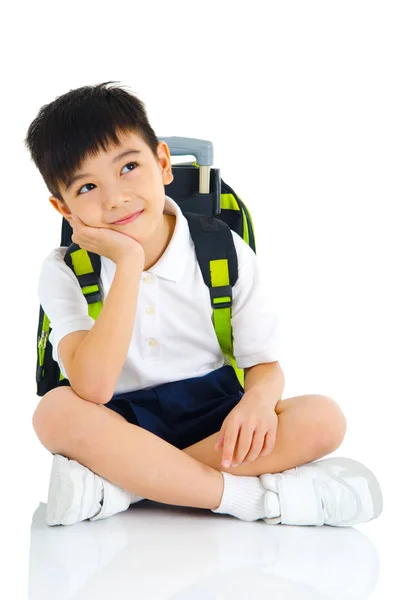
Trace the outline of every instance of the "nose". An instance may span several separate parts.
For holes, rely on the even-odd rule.
[[[107,186],[103,188],[102,200],[103,210],[109,213],[113,212],[117,213],[117,209],[125,204],[128,204],[130,201],[130,196],[123,187],[120,182],[116,182]]]

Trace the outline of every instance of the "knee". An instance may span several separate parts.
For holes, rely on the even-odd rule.
[[[314,435],[317,444],[321,450],[330,453],[337,449],[342,443],[346,434],[347,426],[346,418],[337,402],[328,396],[317,395],[312,398],[315,409],[314,428],[315,430]]]
[[[61,386],[51,390],[44,395],[37,406],[32,417],[32,424],[35,432],[42,444],[48,449],[54,452],[59,442],[61,433],[73,429],[71,405],[73,404],[73,397],[74,393],[70,386]]]
[[[55,415],[57,415],[62,404],[62,400],[65,395],[65,390],[60,387],[51,390],[43,396],[38,404],[32,417],[32,422],[34,430],[38,434],[49,425]]]

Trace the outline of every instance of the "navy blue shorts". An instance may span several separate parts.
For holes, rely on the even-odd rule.
[[[244,392],[232,366],[226,365],[203,376],[167,383],[148,389],[116,394],[112,398],[105,406],[120,414],[129,422],[139,426],[151,432],[182,450],[219,431],[225,418],[240,400]]]

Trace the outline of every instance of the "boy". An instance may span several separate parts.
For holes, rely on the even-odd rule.
[[[143,103],[120,87],[106,88],[106,83],[72,90],[44,107],[29,128],[25,142],[51,193],[50,202],[73,227],[72,242],[101,256],[101,289],[104,304],[96,322],[88,314],[87,304],[75,275],[64,262],[65,247],[55,248],[43,263],[39,284],[39,300],[50,320],[53,356],[70,385],[53,389],[42,398],[33,416],[33,426],[42,444],[54,454],[48,497],[46,521],[49,526],[104,518],[127,509],[132,503],[148,498],[158,502],[204,508],[248,521],[261,520],[273,524],[350,526],[377,518],[382,510],[382,496],[376,477],[362,464],[346,458],[317,459],[335,450],[342,442],[347,424],[337,402],[325,396],[310,395],[281,400],[285,377],[277,360],[279,337],[276,317],[265,309],[255,252],[233,231],[240,274],[233,291],[232,322],[236,365],[246,371],[243,391],[231,366],[225,363],[211,319],[209,295],[200,273],[186,219],[177,204],[165,194],[164,186],[173,180],[169,150],[165,142],[159,142],[147,119]]]

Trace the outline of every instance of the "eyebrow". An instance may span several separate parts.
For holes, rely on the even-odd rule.
[[[83,173],[75,175],[69,180],[68,181],[65,189],[66,189],[67,192],[73,184],[75,182],[80,179],[92,176],[92,174],[86,173]],[[130,149],[125,151],[124,151],[113,158],[112,163],[113,164],[122,158],[130,154],[138,154],[142,152],[139,150],[134,149]]]

